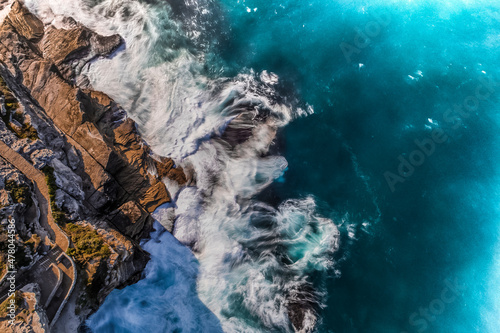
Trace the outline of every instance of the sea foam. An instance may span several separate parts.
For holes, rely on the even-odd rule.
[[[181,243],[191,248],[199,263],[199,273],[196,262],[167,235],[155,236],[144,248],[153,254],[145,272],[146,278],[135,285],[112,293],[101,308],[89,321],[89,326],[96,331],[130,332],[147,326],[153,331],[173,331],[177,328],[192,332],[213,332],[219,329],[204,307],[193,301],[197,296],[218,319],[223,330],[229,332],[245,332],[294,331],[294,326],[308,332],[316,323],[318,310],[323,306],[325,298],[324,281],[335,263],[331,259],[339,244],[339,233],[333,222],[316,214],[316,205],[312,197],[286,201],[276,208],[254,199],[257,194],[283,175],[287,167],[286,159],[268,153],[277,131],[296,117],[313,112],[282,101],[275,87],[279,80],[278,76],[269,72],[255,73],[251,69],[234,77],[208,75],[205,55],[207,23],[215,20],[206,17],[211,13],[211,3],[187,1],[185,5],[191,13],[188,23],[172,19],[176,15],[165,1],[108,0],[94,2],[74,1],[63,4],[56,0],[28,0],[27,5],[41,16],[45,23],[58,23],[61,16],[71,16],[101,34],[119,33],[125,40],[125,49],[111,58],[91,63],[79,74],[86,77],[95,89],[106,92],[126,109],[156,153],[173,158],[177,165],[193,171],[195,185],[181,189],[174,196],[175,223],[173,233]],[[232,138],[227,134],[231,126]],[[192,287],[196,278],[196,292]]]

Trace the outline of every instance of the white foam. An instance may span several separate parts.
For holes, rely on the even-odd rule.
[[[5,2],[7,3],[2,4],[4,5],[4,6],[2,10],[0,10],[0,24],[2,24],[5,18],[6,18],[10,11],[13,0],[9,0]]]
[[[152,258],[149,262],[145,270],[146,277],[136,284],[121,290],[114,290],[106,299],[100,309],[89,319],[87,323],[95,333],[120,332],[173,332],[177,331],[198,332],[221,332],[220,324],[215,316],[199,301],[195,286],[199,265],[190,251],[175,240],[171,234],[164,232],[160,225],[156,223],[155,227],[158,231],[152,235],[152,239],[144,245],[144,249],[150,253]]]
[[[111,59],[101,60],[86,68],[82,74],[88,77],[95,89],[106,92],[126,109],[157,154],[171,156],[180,167],[188,165],[195,170],[196,187],[180,189],[175,202],[175,219],[174,234],[178,240],[192,249],[200,262],[197,288],[200,298],[219,319],[226,332],[266,332],[273,330],[292,331],[287,308],[290,301],[306,299],[320,308],[324,299],[322,290],[308,290],[308,277],[315,274],[324,275],[334,266],[330,256],[338,247],[338,232],[333,222],[318,216],[313,198],[287,201],[275,209],[251,199],[285,172],[288,162],[281,156],[266,156],[278,128],[286,125],[295,117],[314,112],[311,106],[304,110],[280,103],[275,88],[280,78],[269,72],[255,73],[251,70],[232,78],[208,78],[204,69],[203,55],[188,48],[180,23],[170,20],[167,2],[151,4],[129,0],[105,0],[91,8],[82,1],[65,2],[63,7],[59,0],[28,0],[30,8],[43,16],[46,22],[57,22],[60,15],[71,16],[101,34],[119,33],[125,40],[126,48]],[[146,272],[147,279],[138,283],[146,289],[148,282],[171,265],[181,264],[184,257],[173,258],[180,251],[169,246],[163,237],[157,243],[148,242],[146,249],[154,254]],[[231,149],[219,136],[230,121],[243,112],[261,120],[253,122],[252,136],[244,143]],[[95,328],[114,321],[115,311],[105,316],[99,311],[91,325]],[[181,294],[170,295],[160,283],[151,293],[170,297],[176,303]],[[305,322],[314,326],[314,310],[304,303]],[[168,227],[171,212],[161,211],[155,216]],[[150,315],[141,313],[145,317],[133,316],[128,323],[133,327],[142,320],[151,320]],[[148,309],[159,316],[165,316],[160,307]],[[188,34],[197,36],[195,24]],[[129,309],[137,309],[138,305],[132,302]],[[170,307],[164,302],[158,306]],[[128,8],[128,17],[123,11]]]

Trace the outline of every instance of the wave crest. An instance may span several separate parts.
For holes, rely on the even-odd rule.
[[[327,273],[333,266],[332,255],[338,247],[339,233],[333,222],[318,215],[313,198],[289,200],[274,208],[255,200],[255,196],[285,172],[287,165],[285,158],[268,154],[276,132],[296,117],[313,112],[311,108],[304,110],[296,106],[295,98],[277,93],[278,76],[264,71],[258,74],[249,70],[232,78],[210,75],[204,52],[206,39],[192,37],[202,36],[209,22],[214,20],[209,1],[202,9],[196,1],[174,2],[187,10],[172,9],[166,1],[109,0],[68,2],[63,5],[57,0],[27,0],[27,4],[41,16],[47,24],[56,24],[58,15],[71,16],[102,35],[119,33],[125,39],[125,49],[112,58],[93,62],[80,73],[94,88],[105,92],[118,102],[138,124],[140,130],[157,154],[173,157],[177,164],[192,171],[194,186],[180,189],[178,193],[171,193],[174,198],[175,223],[173,232],[177,239],[192,249],[200,263],[197,284],[198,296],[219,319],[224,330],[230,332],[311,331],[317,320],[317,311],[323,306],[325,294],[324,283]],[[179,295],[164,292],[165,286],[153,278],[166,268],[157,261],[164,260],[162,255],[153,255],[142,284],[151,293],[157,295]],[[96,318],[103,318],[98,327],[113,327],[118,321],[97,311]],[[132,323],[122,317],[118,328],[125,331],[136,327],[138,318],[134,317]],[[128,308],[142,310],[141,302],[131,301],[126,290],[118,296],[130,300]],[[150,307],[149,311],[163,317],[162,306],[168,306],[162,301],[161,306]],[[147,248],[158,253],[165,252],[150,244]],[[175,17],[190,18],[183,22],[176,21]],[[131,294],[137,293],[136,287],[129,287]]]

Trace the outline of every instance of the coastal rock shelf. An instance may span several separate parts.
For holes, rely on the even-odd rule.
[[[78,277],[74,291],[62,304],[73,311],[58,311],[60,325],[78,325],[93,312],[112,290],[136,282],[150,257],[139,247],[139,241],[151,233],[154,221],[150,214],[158,207],[171,201],[163,179],[168,178],[182,186],[187,181],[183,171],[171,159],[155,155],[140,135],[133,120],[127,117],[126,111],[105,94],[92,90],[87,82],[77,82],[81,68],[96,58],[109,56],[123,45],[123,41],[119,35],[105,36],[99,35],[69,17],[63,20],[63,28],[45,24],[18,1],[14,1],[0,26],[0,109],[1,113],[0,138],[16,156],[45,174],[49,196],[48,203],[53,219],[68,236],[61,241],[44,221],[43,206],[23,176],[13,178],[17,171],[15,165],[5,164],[5,169],[11,170],[2,180],[0,217],[5,223],[9,216],[17,217],[18,244],[28,244],[34,236],[38,241],[26,262],[19,263],[21,269],[18,278],[29,284],[35,272],[52,263],[58,265],[62,259],[54,256],[55,249],[67,249],[77,262]],[[55,279],[55,284],[47,280],[35,305],[29,307],[43,312],[28,326],[17,326],[18,331],[25,329],[40,332],[48,332],[47,314],[50,321],[55,315],[50,305],[62,297],[57,288],[66,287],[66,279]],[[98,244],[89,250],[82,237],[94,237],[91,244]],[[23,201],[19,201],[20,188],[25,189]],[[58,323],[51,322],[50,327],[57,331]],[[31,218],[42,221],[32,226]],[[45,288],[51,290],[48,302]]]

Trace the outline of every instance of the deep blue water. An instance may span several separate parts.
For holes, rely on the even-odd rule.
[[[219,49],[229,71],[248,68],[276,72],[284,82],[283,91],[293,90],[303,101],[313,106],[316,114],[298,120],[287,126],[280,136],[280,147],[289,164],[284,180],[274,184],[268,195],[278,201],[313,194],[320,204],[322,213],[336,221],[347,217],[342,231],[347,232],[349,223],[356,232],[356,241],[345,237],[337,260],[341,276],[328,281],[329,301],[324,311],[321,332],[500,332],[499,288],[493,281],[498,278],[498,249],[500,240],[499,113],[498,87],[476,105],[475,90],[489,80],[500,78],[500,37],[499,4],[494,2],[467,2],[422,1],[385,3],[372,1],[226,1],[222,4],[231,28],[228,38]],[[399,155],[409,156],[417,147],[414,141],[430,138],[435,129],[442,129],[447,140],[436,145],[435,151],[402,183],[397,182],[393,193],[384,175],[388,171],[398,175]],[[445,279],[465,287],[449,305],[438,301],[447,285]],[[472,111],[447,112],[452,106],[466,102]],[[366,31],[372,36],[369,42],[359,38],[357,48],[355,39],[359,30]],[[430,306],[434,309],[427,318],[419,310]],[[491,92],[481,88],[481,94]],[[371,223],[365,229],[361,223]]]
[[[212,101],[202,90],[214,82],[204,78],[233,77],[241,73],[269,71],[279,75],[278,93],[282,101],[304,108],[313,107],[314,114],[297,118],[279,131],[271,153],[285,156],[289,167],[279,179],[255,198],[280,208],[253,219],[235,209],[225,212],[234,195],[230,186],[214,191],[213,201],[220,199],[205,215],[199,214],[196,200],[178,200],[180,221],[202,219],[209,228],[191,224],[176,235],[185,245],[198,238],[208,245],[196,253],[198,260],[168,234],[158,234],[145,246],[153,258],[142,281],[121,291],[114,291],[88,323],[97,332],[134,332],[142,328],[180,332],[215,332],[224,327],[247,327],[250,332],[280,327],[280,319],[266,317],[254,303],[262,297],[279,298],[282,286],[265,282],[287,269],[280,263],[273,267],[268,261],[251,260],[243,266],[243,251],[228,240],[249,244],[260,260],[259,245],[268,246],[265,226],[286,225],[277,244],[299,244],[287,254],[318,252],[316,266],[307,262],[301,273],[310,271],[317,288],[328,290],[326,306],[322,311],[318,331],[328,333],[477,332],[500,333],[500,175],[498,165],[500,154],[500,18],[500,3],[489,1],[446,1],[238,0],[202,1],[169,1],[174,10],[170,13],[164,1],[102,1],[86,22],[101,28],[108,25],[126,38],[125,54],[107,62],[93,64],[93,83],[121,103],[138,123],[142,132],[154,138],[156,145],[168,152],[177,134],[203,125],[205,120],[189,118]],[[329,218],[341,230],[340,249],[332,256],[336,264],[324,281],[325,248],[316,244],[326,232],[294,239],[295,230],[319,225],[327,231],[323,217]],[[235,165],[243,170],[229,180],[252,194],[257,185],[243,182],[258,177],[250,167],[259,158],[244,160],[220,158],[220,165]],[[203,154],[203,149],[182,138],[174,145],[200,148],[198,162],[217,154]],[[230,293],[210,292],[211,283],[218,280],[232,288]],[[179,109],[169,124],[175,124],[163,133],[162,120]],[[203,171],[213,166],[200,163],[197,170],[203,186]],[[311,211],[301,210],[312,196],[315,202]],[[274,174],[275,163],[268,163],[262,168]],[[303,199],[284,207],[280,206],[286,199]],[[191,53],[202,59],[203,67],[192,61]],[[119,17],[125,3],[128,7],[127,17]],[[190,31],[191,42],[185,40],[182,29]],[[210,242],[214,228],[220,242]],[[198,236],[198,226],[208,237]],[[197,24],[204,27],[198,36]],[[159,300],[150,303],[150,295]],[[270,323],[259,323],[265,317]]]

